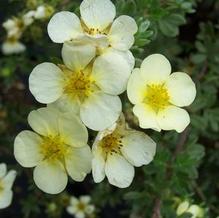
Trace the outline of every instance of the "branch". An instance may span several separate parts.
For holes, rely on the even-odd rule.
[[[155,200],[155,204],[153,209],[153,213],[151,218],[161,218],[160,207],[161,209],[161,202],[160,198],[158,198]]]

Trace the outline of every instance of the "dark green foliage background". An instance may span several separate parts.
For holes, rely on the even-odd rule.
[[[107,180],[100,184],[94,184],[90,174],[83,183],[70,182],[65,193],[53,196],[45,194],[36,188],[33,182],[31,169],[24,169],[16,163],[13,154],[13,140],[18,132],[28,128],[26,119],[29,112],[40,106],[30,94],[27,83],[29,75],[34,66],[44,61],[61,62],[60,52],[61,46],[51,42],[46,31],[48,20],[35,22],[25,33],[22,40],[27,46],[26,52],[19,55],[4,56],[0,53],[0,162],[6,162],[10,168],[16,169],[18,173],[14,188],[14,198],[11,207],[0,211],[0,218],[29,218],[46,217],[50,218],[69,217],[65,211],[69,195],[75,195],[88,194],[92,196],[93,202],[98,209],[97,217],[106,218],[123,218],[127,217],[136,218],[176,218],[176,197],[182,200],[186,199],[201,206],[205,209],[205,218],[216,218],[219,214],[219,103],[218,98],[219,76],[219,1],[213,0],[115,0],[118,15],[126,14],[134,17],[138,23],[139,27],[135,44],[132,50],[136,58],[136,65],[139,66],[143,58],[152,53],[161,53],[167,56],[173,67],[173,71],[185,71],[193,78],[197,86],[197,97],[194,103],[187,108],[191,115],[191,124],[181,135],[173,131],[158,133],[149,130],[145,131],[158,143],[156,158],[150,165],[136,169],[136,176],[131,186],[124,190],[115,188],[109,185]],[[13,16],[17,16],[41,4],[46,3],[52,5],[56,11],[67,10],[78,12],[80,1],[66,0],[0,0],[0,23]],[[126,94],[122,94],[124,109],[129,124],[134,128],[139,129],[131,112],[131,106],[127,99]],[[0,44],[5,38],[6,32],[0,26]],[[96,133],[92,132],[91,135],[90,146]],[[190,217],[189,213],[180,217]]]

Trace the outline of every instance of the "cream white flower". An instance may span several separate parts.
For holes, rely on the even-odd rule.
[[[112,127],[98,133],[96,139],[92,148],[93,155],[92,166],[92,172],[94,180],[97,183],[101,182],[105,177],[105,174],[108,179],[110,184],[122,188],[128,187],[131,183],[134,177],[134,167],[132,166],[138,167],[149,164],[153,159],[156,149],[156,144],[152,139],[142,132],[131,129],[126,126],[125,121],[122,115],[119,120]]]
[[[116,10],[114,4],[109,0],[83,0],[80,7],[81,18],[78,18],[73,12],[64,11],[57,13],[52,17],[48,25],[48,33],[53,42],[60,43],[71,42],[71,46],[78,46],[78,44],[87,44],[92,45],[95,49],[98,55],[103,53],[107,50],[111,48],[118,50],[125,55],[131,56],[130,52],[128,51],[134,43],[134,35],[137,31],[138,27],[134,19],[128,16],[124,15],[120,16],[114,20],[116,14]],[[132,55],[132,62],[134,62],[134,59]]]
[[[7,32],[7,36],[8,38],[12,37],[19,38],[21,35],[23,30],[24,24],[22,20],[17,18],[12,18],[14,19],[9,19],[2,24],[2,25],[5,29]]]
[[[76,197],[71,197],[70,200],[70,204],[67,208],[67,212],[70,214],[75,216],[75,218],[84,218],[89,217],[94,214],[95,209],[94,205],[90,204],[91,200],[90,196],[80,196],[79,199],[75,198]]]
[[[22,18],[25,26],[27,26],[31,25],[34,21],[34,17],[36,13],[36,12],[32,10],[30,11],[25,14],[24,14]]]
[[[29,79],[29,86],[30,90],[34,96],[39,102],[47,104],[55,102],[55,104],[60,106],[65,111],[70,109],[80,114],[81,119],[86,126],[94,130],[102,130],[113,124],[119,117],[121,110],[121,102],[118,95],[125,91],[130,73],[130,69],[125,60],[115,53],[110,50],[103,55],[91,62],[95,51],[91,45],[82,45],[79,47],[72,47],[65,44],[62,51],[62,54],[65,65],[59,65],[57,66],[51,63],[43,63],[35,67],[32,72]]]
[[[38,19],[42,19],[46,17],[46,7],[42,5],[40,6],[38,6],[35,13],[35,18]]]
[[[22,43],[15,39],[14,41],[14,39],[10,40],[12,39],[7,39],[2,45],[2,53],[6,55],[17,54],[24,52],[26,50],[26,46]]]
[[[136,68],[130,77],[127,89],[129,100],[135,105],[133,109],[134,114],[138,117],[141,128],[150,128],[158,131],[165,130],[175,130],[178,132],[182,132],[187,127],[190,122],[190,118],[188,112],[180,107],[184,107],[190,105],[194,101],[196,94],[196,88],[194,83],[186,73],[179,72],[171,73],[171,66],[168,60],[162,55],[158,54],[154,54],[149,56],[143,61],[140,69]]]
[[[6,164],[2,163],[0,165],[0,209],[3,209],[7,207],[11,204],[13,196],[12,187],[13,184],[16,176],[16,171],[14,170],[10,170],[8,173],[7,170]]]
[[[69,113],[63,114],[51,108],[42,108],[31,112],[28,117],[28,121],[34,132],[27,130],[23,131],[15,138],[14,147],[14,154],[17,161],[24,167],[35,167],[33,175],[36,185],[46,193],[55,194],[62,192],[66,187],[68,179],[67,174],[75,181],[83,181],[87,173],[89,173],[91,169],[91,153],[90,148],[87,144],[88,138],[88,133],[86,128],[77,117]]]

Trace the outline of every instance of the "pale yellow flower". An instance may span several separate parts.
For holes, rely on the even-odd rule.
[[[93,155],[92,166],[92,172],[94,181],[98,183],[102,181],[106,176],[110,184],[122,188],[128,187],[131,183],[134,177],[134,166],[138,167],[149,164],[153,160],[155,153],[156,149],[156,145],[154,141],[148,136],[145,133],[131,129],[126,124],[122,114],[120,118],[112,127],[98,133],[96,139],[92,148]]]
[[[188,113],[185,109],[179,108],[182,107],[189,106],[194,101],[196,94],[196,87],[190,76],[185,73],[179,72],[171,73],[171,66],[168,60],[163,55],[157,54],[153,54],[144,59],[140,68],[135,68],[130,78],[128,84],[127,91],[129,99],[134,105],[133,112],[138,118],[140,127],[145,128],[150,128],[158,131],[165,130],[175,130],[178,132],[182,132],[187,127],[190,122],[190,118]]]
[[[125,58],[131,69],[134,67],[134,58],[129,50],[134,43],[134,35],[137,31],[138,27],[134,19],[128,16],[124,15],[120,16],[114,20],[116,13],[116,9],[113,3],[109,0],[83,0],[80,6],[80,10],[81,18],[78,18],[76,14],[66,11],[59,12],[54,15],[51,19],[48,25],[48,33],[50,37],[54,42],[59,43],[65,43],[67,42],[71,44],[71,46],[76,47],[82,44],[88,44],[94,47],[95,51],[95,55],[99,55],[104,53],[109,49],[121,53],[119,54]]]
[[[24,167],[35,167],[33,175],[36,185],[46,193],[55,194],[59,193],[65,189],[68,179],[67,174],[75,181],[83,181],[87,173],[89,173],[91,169],[91,153],[90,148],[87,144],[88,138],[88,133],[86,128],[77,117],[69,113],[61,113],[51,107],[49,108],[42,108],[31,112],[28,117],[28,122],[34,131],[25,130],[18,134],[19,135],[15,138],[14,147],[14,154],[17,161]]]
[[[88,217],[93,214],[94,214],[95,209],[94,205],[91,204],[91,197],[89,196],[81,196],[78,198],[72,196],[70,199],[70,204],[67,208],[67,212],[70,214],[75,216],[75,218],[84,218]]]
[[[12,187],[13,184],[16,176],[16,172],[15,170],[11,170],[8,172],[7,173],[7,168],[6,164],[2,163],[0,165],[0,209],[3,209],[7,207],[11,204],[13,196]]]
[[[39,102],[48,104],[55,103],[62,110],[69,110],[79,113],[81,119],[86,126],[94,130],[102,130],[113,124],[118,118],[121,112],[121,102],[118,96],[120,94],[126,90],[127,82],[131,72],[124,59],[109,50],[103,55],[92,61],[95,52],[92,46],[88,45],[83,45],[76,47],[72,47],[67,44],[65,44],[62,51],[62,54],[65,65],[59,65],[57,66],[51,63],[43,63],[35,67],[32,72],[29,79],[29,86],[30,90],[34,96]]]

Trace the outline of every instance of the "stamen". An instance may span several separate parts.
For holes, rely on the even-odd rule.
[[[147,87],[144,102],[148,105],[155,111],[157,112],[164,109],[164,108],[170,104],[169,101],[170,97],[169,96],[168,91],[164,84],[150,84],[152,85],[147,85]]]

